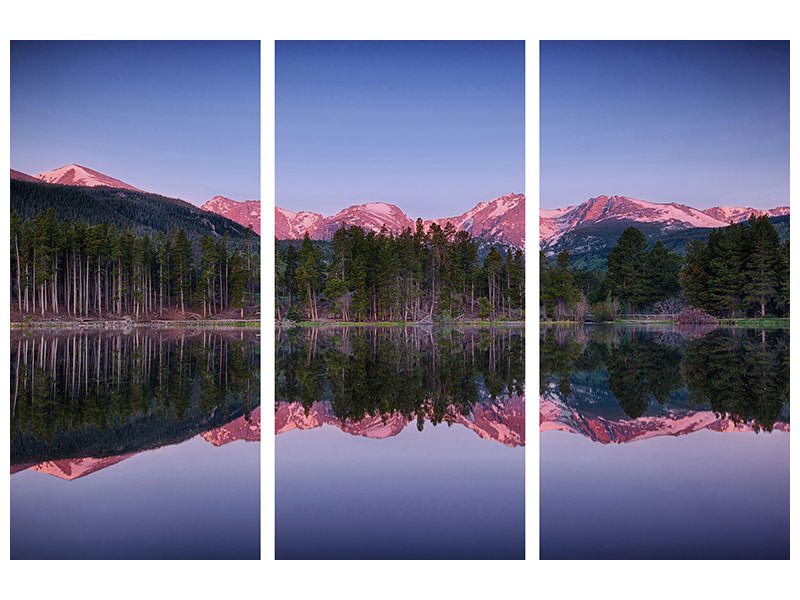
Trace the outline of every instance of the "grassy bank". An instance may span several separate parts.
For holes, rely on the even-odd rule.
[[[736,319],[720,319],[718,324],[731,327],[749,327],[772,328],[789,328],[790,324],[790,318],[740,318]]]

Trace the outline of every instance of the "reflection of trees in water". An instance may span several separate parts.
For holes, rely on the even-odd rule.
[[[640,332],[629,337],[622,337],[619,345],[612,347],[607,364],[610,390],[617,397],[624,412],[631,418],[637,418],[645,412],[651,400],[655,400],[662,405],[672,392],[683,389],[685,385],[680,373],[681,352],[670,345],[656,343],[653,335]]]
[[[789,332],[784,330],[718,330],[689,343],[682,368],[692,398],[695,403],[708,403],[717,414],[729,416],[735,423],[751,423],[755,429],[770,431],[781,416],[784,403],[789,403]]]
[[[636,418],[644,413],[652,399],[663,403],[672,391],[677,391],[684,387],[679,368],[682,353],[670,345],[658,343],[657,334],[632,329],[624,331],[618,328],[600,328],[589,331],[579,326],[568,329],[559,327],[544,328],[540,341],[540,393],[544,393],[549,382],[555,380],[559,393],[564,397],[569,397],[572,391],[570,377],[574,371],[592,371],[607,370],[609,390],[616,396],[622,408],[629,417]]]
[[[79,332],[41,333],[19,337],[11,343],[11,425],[12,448],[58,445],[71,436],[70,446],[99,437],[113,441],[112,431],[132,430],[131,424],[148,422],[155,429],[170,421],[170,431],[180,430],[175,424],[188,421],[222,424],[231,410],[246,416],[259,403],[259,367],[258,344],[208,330],[192,336],[175,332],[138,332],[133,333]],[[145,438],[149,434],[134,427]],[[132,438],[128,445],[136,446]]]
[[[291,402],[300,401],[308,412],[314,402],[329,401],[337,418],[357,422],[368,416],[400,414],[409,419],[416,417],[421,430],[426,416],[434,423],[446,421],[456,413],[468,415],[476,403],[488,395],[493,400],[505,394],[524,394],[524,336],[520,328],[463,329],[344,327],[325,331],[315,328],[301,328],[278,331],[276,349],[276,400]]]
[[[570,374],[576,369],[577,360],[585,353],[588,339],[585,328],[574,326],[567,327],[542,327],[540,333],[540,394],[544,394],[548,381],[556,379],[559,392],[565,397],[569,396],[571,392]]]
[[[691,401],[696,405],[708,404],[720,417],[729,417],[736,423],[752,423],[753,428],[770,430],[781,417],[783,405],[788,402],[789,352],[789,333],[784,330],[714,330],[689,341],[679,333],[654,330],[650,331],[613,327],[588,330],[562,327],[544,327],[540,335],[540,393],[544,393],[549,383],[555,382],[559,393],[566,399],[571,393],[570,375],[576,371],[599,372],[605,369],[608,374],[607,385],[628,417],[636,418],[644,414],[652,400],[664,404],[673,392],[688,388]]]

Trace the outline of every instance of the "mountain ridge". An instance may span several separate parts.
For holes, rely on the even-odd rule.
[[[308,211],[294,212],[275,206],[275,236],[280,240],[302,239],[307,232],[313,240],[330,240],[335,232],[343,226],[359,226],[368,231],[379,232],[384,225],[391,234],[399,234],[406,228],[415,229],[417,222],[395,205],[381,202],[371,202],[358,205],[351,205],[328,217],[321,214]],[[449,221],[456,229],[468,231],[474,238],[505,244],[523,250],[525,243],[525,194],[509,193],[489,201],[478,203],[475,207],[458,216],[423,220],[423,225],[427,231],[434,223],[444,228]]]
[[[741,206],[716,206],[703,210],[676,203],[657,203],[624,196],[607,196],[601,195],[589,199],[580,204],[563,208],[549,209],[540,208],[540,248],[546,251],[556,246],[559,240],[567,234],[591,225],[626,222],[657,225],[662,233],[674,230],[700,227],[709,228],[725,227],[732,222],[739,222],[747,219],[751,215],[783,216],[789,214],[789,206],[781,206],[770,209],[757,209]]]

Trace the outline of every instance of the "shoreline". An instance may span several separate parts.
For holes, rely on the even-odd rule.
[[[641,319],[618,319],[610,321],[539,321],[540,326],[557,325],[586,325],[631,324],[640,325],[644,324],[659,325],[707,325],[715,327],[779,327],[790,328],[790,318],[776,317],[771,318],[753,318],[719,319],[717,323],[680,323],[676,321],[667,319],[663,320]]]
[[[404,321],[298,321],[275,321],[275,326],[283,328],[306,327],[323,327],[327,326],[336,327],[436,327],[461,326],[465,325],[474,326],[525,326],[526,321],[502,321],[470,320],[468,321],[450,321],[428,322]]]
[[[146,328],[161,329],[175,327],[182,327],[186,328],[193,327],[217,327],[240,328],[260,328],[261,320],[233,319],[204,320],[178,320],[138,321],[110,320],[76,321],[45,321],[11,322],[10,329],[26,330],[31,329],[115,329]]]

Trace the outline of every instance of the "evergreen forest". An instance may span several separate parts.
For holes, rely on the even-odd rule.
[[[20,320],[33,317],[74,318],[98,318],[128,316],[136,318],[166,318],[179,319],[187,314],[207,318],[219,315],[244,317],[246,307],[257,305],[259,292],[258,238],[246,229],[240,243],[232,244],[227,235],[213,236],[207,232],[193,240],[184,229],[158,231],[153,235],[139,233],[104,221],[92,226],[80,220],[59,220],[53,207],[23,220],[17,212],[11,213],[10,236],[11,271],[10,278],[12,320],[15,313]]]
[[[752,216],[748,220],[710,231],[706,240],[693,240],[688,243],[685,256],[671,251],[660,240],[649,247],[645,235],[635,227],[629,227],[621,235],[605,261],[605,271],[590,271],[571,267],[570,254],[564,249],[553,261],[540,251],[540,315],[542,319],[554,321],[612,320],[624,314],[651,313],[673,316],[687,309],[699,309],[717,318],[789,317],[789,239],[781,240],[778,232],[768,216]]]
[[[434,223],[426,232],[420,218],[413,233],[410,228],[395,236],[384,228],[379,232],[366,232],[360,227],[343,227],[335,232],[327,253],[306,235],[299,247],[276,245],[276,316],[277,320],[306,321],[329,320],[379,322],[449,321],[463,319],[502,320],[524,320],[524,256],[521,250],[506,249],[503,253],[492,246],[481,262],[476,241],[466,231],[457,231],[450,222],[443,228]]]

